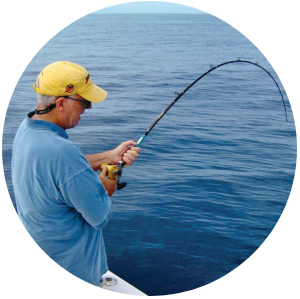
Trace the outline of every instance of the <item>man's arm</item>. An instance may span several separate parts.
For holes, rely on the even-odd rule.
[[[111,158],[110,151],[108,151],[106,152],[93,154],[89,155],[85,155],[85,157],[91,166],[94,171],[100,170],[101,165],[104,163],[110,163]]]

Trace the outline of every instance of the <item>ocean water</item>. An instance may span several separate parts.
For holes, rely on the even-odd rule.
[[[94,82],[108,91],[108,99],[85,112],[78,127],[68,131],[71,140],[80,146],[86,154],[112,149],[125,140],[132,139],[136,141],[175,97],[175,92],[180,92],[212,65],[239,58],[257,62],[271,72],[284,94],[289,122],[285,121],[284,109],[277,87],[269,76],[259,68],[248,64],[236,63],[219,68],[203,78],[183,96],[161,120],[142,144],[140,157],[133,166],[124,170],[122,180],[127,182],[127,187],[113,195],[113,213],[108,225],[103,231],[110,270],[149,295],[164,295],[182,292],[200,287],[222,277],[237,267],[255,252],[268,236],[276,224],[287,202],[293,181],[296,163],[296,132],[291,108],[286,94],[278,76],[262,53],[242,34],[224,22],[210,15],[113,15],[91,14],[75,22],[58,33],[42,48],[28,65],[15,89],[7,111],[3,136],[3,163],[8,189],[14,204],[10,170],[11,150],[14,136],[19,125],[28,112],[35,109],[36,97],[31,87],[41,69],[52,61],[69,60],[83,65],[89,70]]]

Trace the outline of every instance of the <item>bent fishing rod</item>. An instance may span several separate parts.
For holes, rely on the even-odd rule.
[[[258,67],[267,73],[272,79],[277,87],[281,97],[285,113],[286,121],[288,121],[286,106],[283,95],[279,86],[275,79],[270,72],[263,67],[257,63],[252,62],[247,60],[242,60],[239,58],[236,60],[228,61],[215,66],[211,65],[209,70],[204,73],[195,80],[186,88],[180,93],[176,93],[176,97],[160,115],[156,119],[140,138],[137,143],[135,147],[139,147],[147,136],[161,119],[180,98],[192,87],[199,81],[204,77],[210,73],[218,68],[222,67],[222,66],[234,63],[245,63],[253,65]],[[125,182],[121,183],[120,178],[122,174],[122,169],[125,165],[125,161],[119,161],[119,165],[115,165],[103,164],[101,168],[103,168],[103,166],[107,166],[108,170],[108,177],[114,179],[118,178],[117,189],[120,190],[126,186]]]

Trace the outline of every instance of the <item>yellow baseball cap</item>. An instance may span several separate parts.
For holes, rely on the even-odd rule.
[[[41,72],[38,77],[39,86],[37,87],[35,82],[33,88],[36,92],[43,95],[54,96],[66,96],[73,95],[77,94],[89,101],[95,103],[103,102],[107,95],[107,92],[93,83],[89,74],[87,70],[83,67],[77,64],[71,62],[65,61],[59,61],[50,64],[44,68]]]

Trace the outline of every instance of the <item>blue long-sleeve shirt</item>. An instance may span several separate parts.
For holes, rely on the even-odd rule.
[[[101,183],[97,175],[84,157],[78,146],[68,140],[68,135],[61,127],[49,122],[31,119],[29,114],[20,127],[14,140],[12,162],[12,176],[18,214],[23,224],[35,241],[54,261],[74,275],[92,284],[99,285],[101,277],[108,269],[104,243],[101,229],[107,224],[111,211],[111,200]]]

